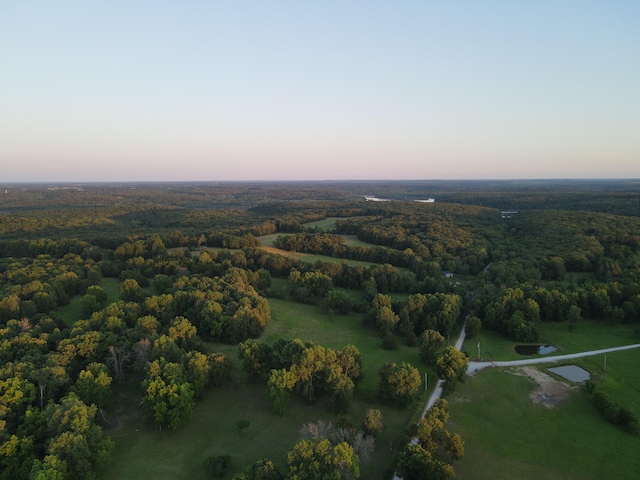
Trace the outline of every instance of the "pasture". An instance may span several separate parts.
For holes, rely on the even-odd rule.
[[[567,401],[551,409],[533,403],[529,396],[536,386],[529,378],[518,374],[516,369],[488,369],[467,380],[449,400],[450,410],[449,430],[460,434],[465,442],[465,456],[455,464],[457,476],[468,480],[535,479],[581,480],[588,479],[636,479],[640,468],[640,438],[626,433],[620,428],[609,423],[593,406],[589,397],[578,387],[572,392]],[[638,353],[620,353],[621,358],[627,356],[629,361],[640,361]]]
[[[625,433],[621,428],[610,423],[596,409],[580,385],[568,384],[573,388],[567,400],[552,408],[547,408],[532,401],[530,395],[537,385],[518,368],[499,369],[495,368],[483,371],[471,377],[448,399],[451,413],[448,428],[462,436],[465,442],[465,455],[455,466],[458,477],[470,480],[533,479],[636,479],[640,468],[640,437]],[[640,415],[640,373],[636,367],[640,362],[640,349],[607,354],[606,370],[603,355],[588,357],[568,362],[588,370],[599,388],[623,405]],[[559,353],[570,353],[637,342],[628,326],[614,327],[595,322],[581,322],[577,331],[571,331],[566,324],[541,324],[544,340],[559,347]],[[512,342],[504,341],[504,346],[500,348],[498,338],[483,332],[480,340],[491,346],[500,360],[515,359]],[[541,372],[556,364],[536,366]],[[473,353],[476,345],[473,339],[471,345],[465,344]]]
[[[155,431],[140,417],[138,403],[141,395],[137,387],[141,379],[130,379],[128,386],[118,388],[120,398],[126,400],[128,408],[115,414],[125,420],[123,426],[109,430],[117,445],[104,476],[108,479],[206,479],[201,463],[210,454],[228,454],[232,456],[231,472],[227,477],[265,456],[283,468],[287,452],[301,438],[299,432],[304,423],[318,420],[337,421],[338,415],[325,400],[311,406],[291,395],[286,413],[281,416],[272,413],[265,385],[247,383],[237,360],[237,346],[209,343],[206,349],[226,353],[234,360],[234,381],[228,386],[209,389],[197,405],[191,423],[176,431]],[[420,363],[417,350],[399,343],[398,350],[390,351],[381,349],[382,340],[375,331],[366,330],[361,324],[361,314],[330,315],[317,306],[301,304],[279,299],[270,299],[272,318],[262,338],[270,344],[279,338],[301,338],[336,350],[352,343],[362,352],[363,380],[358,384],[348,412],[357,426],[361,423],[368,408],[381,409],[385,427],[370,461],[361,465],[362,479],[385,480],[393,473],[393,452],[400,442],[406,426],[416,419],[426,398],[424,392],[405,410],[379,403],[376,397],[378,370],[385,363],[407,361],[435,380],[435,374]],[[235,423],[244,418],[251,423],[246,430],[240,432]]]

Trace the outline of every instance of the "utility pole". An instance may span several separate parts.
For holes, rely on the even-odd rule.
[[[425,391],[429,390],[428,389],[428,381],[427,372],[425,372]]]
[[[480,343],[478,340],[477,344],[478,360],[480,360]]]

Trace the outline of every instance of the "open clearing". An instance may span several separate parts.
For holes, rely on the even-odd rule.
[[[230,454],[233,460],[227,478],[260,458],[267,457],[283,468],[287,452],[300,438],[299,430],[305,422],[321,420],[336,422],[339,415],[324,401],[309,405],[292,395],[285,415],[272,414],[265,384],[246,383],[237,358],[237,346],[207,343],[207,351],[218,351],[229,355],[236,366],[232,385],[209,389],[195,408],[192,421],[176,431],[154,430],[138,415],[140,394],[138,385],[141,379],[131,378],[129,384],[118,388],[120,401],[128,405],[129,410],[115,415],[127,415],[128,419],[122,428],[106,430],[116,441],[116,447],[103,478],[120,480],[146,478],[173,480],[181,479],[198,480],[207,478],[202,467],[203,460],[209,455]],[[435,378],[434,372],[420,363],[417,349],[400,344],[397,350],[382,350],[382,340],[375,331],[365,329],[361,323],[362,314],[330,315],[315,305],[307,305],[280,299],[269,299],[272,310],[272,320],[267,326],[262,338],[270,344],[278,338],[299,338],[312,340],[317,344],[336,349],[354,343],[362,355],[364,377],[357,388],[348,413],[357,426],[361,423],[367,408],[381,409],[385,430],[377,441],[377,447],[369,463],[361,465],[361,478],[369,480],[385,480],[391,477],[393,470],[392,450],[399,444],[405,428],[420,412],[424,395],[420,395],[408,409],[400,409],[379,403],[376,397],[377,372],[384,363],[407,361],[419,368],[422,378],[426,372],[430,378]],[[235,422],[244,418],[251,423],[246,431],[240,432]]]
[[[537,480],[541,479],[574,480],[593,479],[637,480],[640,469],[640,437],[629,435],[620,428],[608,422],[593,405],[589,396],[579,387],[555,379],[544,372],[532,367],[492,368],[470,377],[448,399],[451,413],[447,430],[461,434],[465,442],[465,456],[455,464],[456,477],[468,480]],[[640,361],[640,349],[608,354],[606,372],[601,357],[586,357],[573,362],[591,372],[593,378],[604,390],[623,404],[637,412],[640,374],[636,367]],[[591,330],[585,328],[582,337],[597,336],[598,328]],[[592,340],[584,339],[580,342],[589,344]]]
[[[534,403],[542,405],[547,408],[553,408],[566,401],[572,391],[577,389],[564,382],[558,380],[536,368],[527,366],[519,368],[514,370],[514,374],[518,375],[522,374],[533,380],[538,387],[530,393],[529,397]]]

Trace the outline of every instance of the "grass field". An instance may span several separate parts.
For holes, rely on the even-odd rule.
[[[470,480],[533,479],[637,479],[640,471],[640,437],[630,435],[605,420],[592,404],[589,397],[577,386],[565,402],[551,409],[532,403],[529,395],[536,386],[531,379],[517,374],[517,369],[488,369],[468,379],[449,400],[451,415],[448,429],[460,434],[465,441],[465,457],[455,465],[457,477]],[[602,355],[570,361],[589,371],[598,386],[618,402],[640,415],[640,350],[631,350],[607,354],[606,371]],[[582,322],[577,331],[571,332],[566,324],[542,324],[544,338],[561,348],[561,354],[632,343],[637,343],[629,327],[613,327],[594,322]],[[501,348],[498,338],[483,332],[481,341],[493,346],[497,357],[514,358],[513,349],[515,343],[505,341]]]
[[[565,403],[551,409],[534,404],[528,395],[536,387],[531,380],[510,370],[489,369],[471,378],[449,398],[451,415],[448,430],[462,435],[465,442],[465,456],[455,464],[457,477],[470,480],[497,479],[635,479],[640,468],[640,440],[607,422],[590,402],[590,398],[577,387]],[[232,456],[231,470],[225,478],[265,456],[283,468],[287,452],[300,438],[299,430],[305,422],[320,420],[336,421],[338,417],[326,403],[308,405],[292,396],[284,416],[272,414],[264,386],[247,383],[236,356],[237,346],[209,343],[206,350],[226,353],[234,362],[234,380],[231,385],[210,389],[196,407],[192,421],[177,431],[154,431],[140,416],[140,378],[130,377],[127,385],[116,387],[116,393],[125,407],[114,415],[125,421],[121,426],[108,430],[117,445],[104,475],[106,479],[205,479],[202,461],[211,454]],[[336,350],[352,343],[360,350],[363,360],[363,379],[357,388],[348,413],[358,425],[369,407],[381,409],[386,428],[369,463],[362,465],[362,479],[387,480],[393,472],[393,449],[400,443],[405,426],[416,420],[427,395],[423,392],[410,408],[403,410],[378,403],[376,396],[377,372],[384,363],[407,361],[434,380],[437,376],[420,362],[417,349],[400,344],[397,351],[381,350],[381,339],[375,331],[365,329],[361,324],[361,314],[332,315],[315,306],[271,298],[272,319],[261,338],[270,344],[280,338],[301,338]],[[608,354],[606,371],[601,356],[581,359],[573,362],[589,370],[600,387],[623,405],[640,414],[640,370],[635,368],[640,362],[640,350]],[[639,342],[630,326],[613,327],[602,322],[584,321],[572,332],[566,323],[543,323],[539,325],[543,342],[557,346],[562,354]],[[520,358],[513,350],[516,344],[495,333],[482,331],[479,339],[484,359],[505,360]],[[118,298],[118,281],[105,278],[110,301]],[[466,341],[462,348],[475,358],[478,339]],[[242,432],[235,425],[241,419],[249,420],[250,426]],[[274,279],[275,283],[287,283],[282,279]]]
[[[81,301],[82,297],[78,295],[72,298],[69,305],[60,308],[58,311],[60,318],[62,318],[66,325],[71,326],[78,320],[83,318]],[[119,287],[120,283],[118,279],[112,278],[102,278],[99,285],[101,286],[107,295],[107,304],[119,301]]]
[[[313,264],[319,261],[328,263],[335,262],[344,262],[350,266],[359,266],[357,265],[367,266],[378,265],[377,263],[371,262],[338,258],[322,255],[287,251],[270,246],[262,246],[261,249],[271,253],[282,255],[291,258],[307,263]]]
[[[227,353],[236,362],[235,379],[231,385],[209,390],[198,404],[191,422],[177,431],[153,431],[139,416],[139,378],[120,390],[120,397],[128,403],[128,408],[119,413],[129,417],[122,428],[107,431],[115,439],[117,446],[104,476],[108,479],[205,479],[201,464],[209,454],[228,454],[232,456],[232,471],[226,478],[262,457],[266,457],[283,467],[287,453],[300,438],[299,431],[304,423],[321,419],[335,421],[338,415],[327,404],[308,405],[292,396],[286,414],[281,416],[271,413],[270,404],[265,392],[265,386],[246,383],[237,361],[237,347],[219,344],[207,344],[209,350]],[[270,343],[280,338],[301,338],[336,350],[352,343],[361,351],[363,362],[363,380],[358,386],[349,412],[357,426],[361,422],[368,407],[381,409],[386,430],[377,441],[377,449],[369,463],[362,466],[362,479],[381,480],[389,478],[393,470],[392,450],[401,440],[405,427],[415,418],[426,398],[424,393],[408,409],[399,409],[378,403],[376,396],[377,373],[381,365],[390,361],[408,361],[435,380],[435,374],[420,363],[417,349],[399,345],[398,351],[381,350],[381,339],[376,332],[362,328],[360,314],[330,315],[317,306],[300,304],[284,300],[270,299],[272,318],[262,338]],[[251,425],[241,433],[234,424],[241,419],[247,419]]]
[[[540,322],[537,326],[540,333],[540,344],[545,345],[549,344],[559,348],[555,355],[574,353],[636,343],[640,343],[640,338],[634,335],[634,326],[626,325],[610,325],[602,321],[582,320],[575,330],[571,330],[567,322]],[[477,359],[477,343],[480,342],[481,357],[485,360],[507,361],[523,358],[515,352],[515,346],[523,343],[511,341],[497,332],[482,330],[478,338],[466,340],[462,349],[473,359]]]
[[[337,218],[335,217],[328,217],[326,219],[314,222],[310,222],[302,225],[306,228],[316,228],[321,231],[324,232],[335,230],[336,226],[336,222]]]
[[[534,404],[528,395],[536,387],[527,377],[514,375],[510,370],[489,369],[471,378],[449,399],[451,414],[448,429],[461,435],[465,442],[465,457],[455,464],[457,477],[469,480],[534,479],[582,480],[589,479],[637,479],[640,471],[640,439],[607,422],[591,403],[587,395],[579,389],[575,390],[566,402],[552,409]],[[640,359],[639,353],[621,353],[620,357],[637,363]]]

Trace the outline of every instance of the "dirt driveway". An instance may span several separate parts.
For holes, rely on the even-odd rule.
[[[533,367],[525,366],[513,370],[513,374],[526,376],[530,378],[536,383],[537,387],[530,395],[531,400],[535,403],[542,405],[547,408],[553,408],[566,400],[572,391],[578,388],[558,380],[543,372]]]

